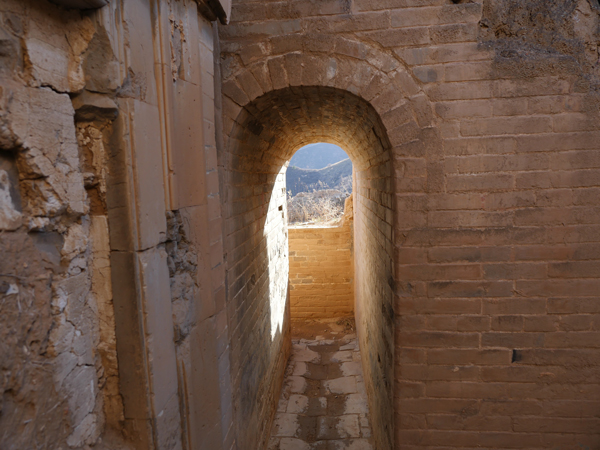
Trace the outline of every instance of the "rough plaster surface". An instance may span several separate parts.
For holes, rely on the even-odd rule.
[[[96,222],[90,216],[74,119],[75,111],[67,93],[80,90],[84,84],[82,66],[83,56],[95,31],[92,20],[77,13],[67,13],[49,5],[39,5],[34,2],[4,2],[0,9],[3,46],[7,49],[2,60],[1,153],[5,170],[1,172],[3,208],[0,244],[3,256],[2,289],[2,380],[0,439],[6,448],[44,448],[56,446],[77,447],[98,442],[106,421],[104,410],[109,391],[115,392],[114,345],[109,323],[101,334],[100,316],[111,314],[110,290],[98,291],[97,278],[102,270],[100,259],[95,259],[94,246],[101,254],[107,233],[106,223]],[[118,418],[118,408],[112,408]]]
[[[536,60],[541,64],[553,64],[549,69],[555,72],[560,71],[588,77],[588,82],[593,81],[596,90],[598,81],[596,69],[598,58],[598,46],[600,37],[598,33],[598,12],[600,7],[596,1],[580,0],[572,0],[556,3],[532,0],[525,2],[511,0],[495,1],[484,1],[480,23],[480,40],[496,49],[499,59],[509,59],[503,63],[507,66],[511,58],[513,68],[518,68],[517,60]],[[521,75],[526,75],[521,67]]]
[[[113,2],[102,10],[82,12],[61,8],[46,2],[8,2],[0,5],[0,38],[3,50],[0,65],[0,245],[5,267],[0,270],[2,303],[0,437],[2,448],[146,448],[148,436],[158,448],[177,448],[182,439],[180,402],[187,394],[182,386],[179,391],[173,338],[159,339],[164,330],[172,331],[172,322],[157,323],[147,316],[144,324],[149,353],[154,362],[148,369],[159,389],[151,389],[143,378],[144,368],[119,373],[119,363],[134,359],[135,340],[114,331],[136,315],[124,318],[122,298],[129,295],[127,275],[136,267],[147,314],[163,318],[164,302],[153,303],[152,296],[162,290],[149,288],[154,281],[163,285],[169,298],[167,257],[160,245],[166,238],[160,221],[141,223],[138,218],[165,217],[164,194],[147,186],[164,187],[153,178],[150,184],[130,171],[132,154],[138,169],[148,176],[162,172],[150,145],[144,145],[144,155],[135,155],[134,141],[141,147],[149,129],[158,132],[160,125],[148,123],[148,118],[158,118],[154,65],[145,56],[155,57],[151,45],[141,49],[138,42],[153,43],[151,18],[145,4],[138,2]],[[163,18],[173,21],[172,45],[182,58],[173,61],[180,87],[176,94],[186,96],[199,110],[197,116],[213,129],[198,136],[207,135],[205,156],[214,161],[214,111],[203,107],[202,97],[214,104],[211,24],[199,15],[194,2],[163,3]],[[222,319],[217,321],[214,308],[201,307],[205,317],[213,316],[209,336],[216,353],[217,340],[227,341]],[[133,403],[127,382],[134,376],[143,393]],[[204,260],[209,260],[210,245],[220,246],[214,232],[203,244]],[[222,442],[221,416],[211,416],[216,440]],[[154,417],[143,417],[139,406],[152,403]],[[218,195],[213,182],[202,194],[201,201],[206,205],[209,192]],[[141,245],[143,250],[134,259],[122,252]],[[133,185],[140,197],[128,204]],[[191,318],[181,326],[190,335]],[[207,266],[218,267],[219,257],[214,257]],[[119,298],[121,309],[113,307],[114,295]],[[131,233],[132,219],[141,227]],[[214,278],[215,291],[224,282]],[[214,359],[213,372],[218,373],[218,359]],[[219,384],[219,376],[213,374],[214,386]],[[217,353],[222,359],[226,344]],[[147,425],[153,420],[154,431]]]

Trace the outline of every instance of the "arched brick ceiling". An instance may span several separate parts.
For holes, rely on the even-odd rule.
[[[329,87],[309,86],[301,86],[272,91],[256,99],[244,108],[237,120],[239,126],[237,132],[232,135],[231,152],[240,158],[238,167],[261,173],[276,173],[298,148],[310,143],[319,142],[327,142],[337,144],[347,152],[358,170],[366,170],[374,164],[380,163],[380,156],[389,146],[385,131],[377,112],[364,100],[347,91]]]

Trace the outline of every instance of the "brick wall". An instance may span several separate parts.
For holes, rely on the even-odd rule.
[[[223,201],[226,261],[227,265],[227,304],[229,328],[231,332],[230,354],[233,401],[234,436],[240,448],[263,448],[268,440],[268,432],[278,398],[291,343],[289,333],[289,312],[287,218],[285,179],[285,167],[252,162],[256,139],[249,138],[240,141],[239,145],[231,148],[231,154],[227,156],[238,163],[225,172],[226,182]],[[252,133],[252,122],[244,124],[245,130],[240,127],[240,133]]]
[[[366,387],[383,407],[378,409],[376,432],[390,441],[392,410],[391,380],[393,347],[392,318],[390,314],[384,319],[384,311],[391,311],[391,245],[384,242],[390,238],[392,217],[391,174],[387,144],[381,123],[372,107],[350,92],[325,87],[274,90],[247,103],[243,109],[227,96],[223,96],[224,126],[229,127],[227,153],[223,155],[226,198],[223,207],[230,215],[226,220],[228,275],[231,315],[230,329],[236,330],[232,340],[233,392],[251,392],[252,396],[238,396],[238,402],[249,406],[238,408],[239,423],[246,423],[256,417],[260,424],[268,424],[271,414],[266,405],[273,405],[277,397],[272,390],[259,391],[260,386],[276,386],[276,380],[281,380],[282,373],[277,356],[283,354],[285,340],[267,340],[262,337],[264,324],[268,323],[271,300],[268,291],[255,291],[254,282],[267,266],[269,240],[264,237],[277,226],[285,233],[286,222],[265,223],[269,199],[279,188],[276,183],[286,162],[299,147],[312,142],[334,142],[346,149],[353,161],[359,188],[354,194],[362,199],[354,203],[356,216],[368,227],[370,235],[360,238],[360,253],[355,252],[355,261],[366,261],[367,266],[355,280],[364,294],[357,304],[366,311],[358,325],[361,339],[369,340],[372,351],[367,357]],[[261,437],[256,427],[240,427],[239,435],[256,447]],[[249,98],[240,88],[226,83],[224,88],[242,104]],[[386,292],[386,309],[382,308],[381,292]]]
[[[393,427],[393,371],[394,349],[393,323],[394,319],[393,303],[394,303],[392,279],[393,279],[392,220],[393,197],[389,181],[386,176],[390,166],[381,165],[378,169],[363,173],[357,172],[355,183],[355,273],[356,279],[355,290],[355,317],[360,345],[364,350],[361,354],[374,433],[379,448],[391,448]]]
[[[290,306],[292,318],[334,318],[354,315],[354,272],[352,211],[346,208],[342,225],[331,227],[292,227],[288,228],[289,238],[290,276]],[[347,200],[345,205],[351,205],[351,200]]]
[[[356,267],[356,311],[360,330],[369,331],[393,319],[396,341],[363,332],[366,353],[395,358],[395,373],[377,370],[376,358],[364,361],[366,378],[394,384],[395,448],[596,448],[600,442],[597,412],[600,386],[596,377],[600,363],[597,294],[600,283],[597,272],[599,223],[597,192],[600,187],[598,150],[597,51],[598,4],[582,0],[557,3],[538,0],[452,2],[443,0],[387,1],[358,0],[353,3],[293,1],[281,5],[242,1],[233,4],[232,24],[219,30],[222,42],[224,130],[228,137],[241,108],[279,88],[305,92],[313,86],[330,86],[355,94],[373,106],[385,127],[376,134],[389,142],[391,158],[380,165],[376,155],[364,150],[371,171],[357,172],[355,207],[356,260],[370,263]],[[355,135],[344,124],[344,113],[335,110],[335,116],[315,114],[330,126],[323,134],[295,119],[288,126],[305,132],[307,142],[321,133],[334,141],[340,130]],[[367,384],[372,413],[388,417],[385,401]],[[380,259],[384,251],[393,255],[393,266]],[[294,104],[300,110],[314,100],[308,98]],[[373,430],[383,448],[389,448],[379,431]],[[388,185],[383,171],[389,170],[393,179]],[[367,279],[376,290],[360,285]]]

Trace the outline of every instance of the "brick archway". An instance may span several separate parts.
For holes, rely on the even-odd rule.
[[[362,354],[366,384],[374,425],[374,436],[380,448],[392,448],[394,437],[394,372],[400,369],[394,362],[395,337],[394,332],[394,298],[406,288],[400,281],[394,281],[394,215],[405,214],[412,220],[411,206],[396,202],[395,193],[426,189],[434,192],[441,187],[441,142],[429,101],[396,57],[360,42],[338,37],[332,51],[306,52],[307,47],[315,43],[308,38],[294,41],[294,45],[287,45],[285,53],[264,55],[260,47],[253,46],[240,56],[245,65],[223,63],[223,118],[226,154],[221,157],[225,178],[223,197],[227,217],[226,245],[228,272],[229,298],[237,311],[245,308],[233,300],[242,292],[250,292],[251,272],[241,266],[251,252],[260,247],[267,214],[268,197],[249,199],[246,207],[236,206],[234,199],[244,192],[250,195],[249,182],[263,183],[262,195],[276,191],[278,171],[298,148],[312,142],[331,142],[342,146],[352,159],[357,175],[355,202],[355,227],[356,259],[362,258],[363,264],[356,265],[356,320],[362,347],[369,349]],[[274,403],[278,390],[277,379],[284,366],[280,356],[286,337],[282,335],[282,341],[270,346],[269,363],[254,373],[272,374],[271,388],[263,387],[261,392],[271,392],[263,404],[256,405],[263,411],[255,417],[268,418],[268,402]],[[232,351],[232,374],[235,391],[244,392],[243,374],[249,372],[243,361],[243,345]],[[233,330],[249,326],[245,318],[237,314],[230,317],[229,327]],[[262,203],[262,220],[243,221]],[[252,234],[255,242],[240,254],[240,241],[249,239]],[[237,433],[252,442],[250,428]],[[425,158],[427,168],[420,167],[414,158]],[[245,423],[242,411],[238,423]],[[238,341],[233,334],[232,343]]]
[[[248,64],[230,73],[225,63],[223,91],[223,120],[227,152],[225,189],[233,189],[236,193],[224,193],[225,202],[233,204],[235,196],[246,189],[240,187],[251,177],[261,174],[263,182],[270,186],[262,191],[272,192],[279,169],[297,149],[306,144],[318,141],[335,143],[345,148],[352,160],[357,174],[355,209],[356,260],[361,259],[364,263],[356,266],[356,316],[361,344],[366,349],[363,358],[367,391],[370,399],[375,438],[381,448],[391,448],[393,444],[394,324],[394,294],[402,285],[394,282],[394,231],[395,190],[409,190],[424,179],[412,170],[415,156],[428,156],[428,184],[435,189],[436,173],[442,173],[435,160],[441,146],[430,103],[396,57],[358,42],[338,37],[333,51],[326,53],[305,53],[309,41],[299,41],[284,54],[242,57]],[[242,258],[228,258],[229,283],[241,280],[243,270],[235,267]],[[281,362],[272,357],[266,372],[282,370]],[[235,237],[227,241],[228,254],[236,248]],[[234,381],[238,372],[244,372],[244,363],[233,368]],[[237,289],[230,289],[230,299],[234,299]],[[230,330],[240,324],[230,322]],[[231,356],[236,366],[236,351]],[[263,221],[255,230],[265,227]]]

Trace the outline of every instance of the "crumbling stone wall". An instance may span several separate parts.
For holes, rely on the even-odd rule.
[[[5,2],[0,6],[0,37],[2,41],[0,123],[0,251],[6,256],[0,263],[2,305],[0,366],[2,370],[0,429],[2,448],[166,448],[231,446],[231,404],[227,381],[229,362],[216,156],[213,42],[212,20],[225,17],[221,2],[198,5],[195,1],[157,2],[150,8],[145,1],[115,1],[99,10],[76,11],[43,1]],[[167,215],[174,220],[167,235]],[[170,274],[173,282],[172,296],[169,288]]]
[[[0,65],[1,89],[0,176],[2,191],[0,206],[0,284],[1,308],[0,329],[2,382],[0,396],[0,433],[3,448],[47,448],[61,446],[79,448],[97,443],[101,435],[116,448],[125,448],[123,442],[110,430],[118,429],[123,418],[122,402],[119,394],[109,257],[104,184],[103,127],[110,126],[116,107],[97,124],[79,122],[76,112],[78,104],[69,97],[84,89],[86,53],[99,30],[89,14],[63,10],[46,2],[9,2],[0,5],[0,32],[3,50]],[[99,189],[91,201],[90,189]]]
[[[332,227],[289,227],[290,274],[290,313],[292,318],[331,318],[352,316],[354,311],[354,282],[353,227],[352,199],[348,198],[346,204],[343,221],[340,225]]]
[[[384,167],[392,171],[393,184],[356,199],[355,234],[371,239],[395,257],[387,285],[395,303],[392,310],[381,283],[376,324],[395,321],[394,345],[377,347],[384,359],[394,351],[395,372],[379,379],[394,383],[393,428],[396,448],[559,448],[599,446],[598,423],[594,410],[599,385],[594,380],[600,362],[595,297],[597,291],[598,181],[597,43],[598,3],[594,0],[557,2],[529,1],[387,1],[320,2],[296,1],[275,4],[245,1],[234,2],[231,25],[221,28],[222,49],[224,133],[235,140],[239,110],[269,91],[287,88],[303,93],[317,86],[333,86],[356,94],[375,107],[389,139],[391,158]],[[372,387],[374,361],[364,361],[371,412],[384,418],[393,413]],[[366,233],[379,222],[359,218],[361,207],[371,219],[388,217],[387,198],[378,192],[387,193],[396,215],[390,218],[388,231]],[[381,449],[393,446],[382,429],[373,429]],[[315,136],[306,122],[289,120],[308,138]],[[344,128],[331,115],[318,116],[334,130]],[[357,315],[364,288],[359,288],[361,268],[357,263]],[[298,100],[298,110],[308,101]]]

